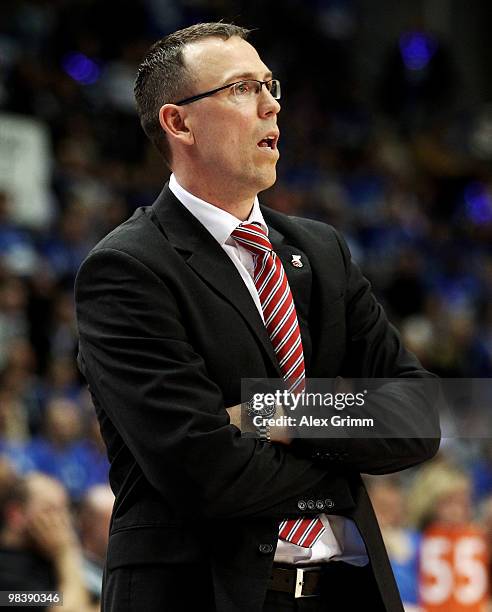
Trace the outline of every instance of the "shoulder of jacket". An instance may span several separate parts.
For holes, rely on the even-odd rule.
[[[116,227],[96,244],[89,253],[88,257],[104,250],[120,251],[139,259],[147,253],[151,253],[156,249],[160,251],[165,248],[167,241],[165,235],[152,220],[152,211],[151,207],[142,207],[137,209],[131,217]]]

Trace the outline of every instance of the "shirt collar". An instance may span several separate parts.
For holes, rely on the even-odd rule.
[[[179,201],[195,216],[221,245],[227,243],[236,243],[229,237],[234,230],[242,221],[226,211],[197,197],[189,192],[180,185],[176,179],[175,175],[171,174],[169,181],[169,188]],[[252,209],[248,218],[244,223],[258,222],[268,234],[268,229],[260,209],[258,198],[255,197]]]

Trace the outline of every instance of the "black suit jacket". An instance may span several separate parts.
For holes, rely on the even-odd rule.
[[[80,341],[79,365],[91,389],[111,464],[110,481],[116,496],[107,562],[108,570],[127,565],[163,563],[175,565],[198,562],[210,569],[217,612],[260,612],[276,547],[279,519],[311,514],[298,503],[310,499],[324,502],[326,511],[354,518],[366,543],[373,571],[388,612],[402,610],[380,533],[359,473],[382,473],[403,469],[431,457],[438,450],[436,440],[329,440],[317,446],[269,445],[244,437],[231,425],[225,407],[239,404],[241,378],[282,377],[271,342],[251,297],[234,265],[217,242],[177,200],[166,186],[152,207],[138,209],[132,217],[100,242],[83,263],[76,281],[76,299]],[[347,247],[334,229],[319,222],[287,216],[262,207],[272,244],[284,264],[298,313],[308,377],[399,377],[428,375],[412,355],[402,347],[397,331],[388,323],[368,284],[351,260]],[[413,407],[408,398],[402,398],[397,410],[433,410],[430,406]],[[290,265],[292,254],[301,255],[304,265],[300,269]]]

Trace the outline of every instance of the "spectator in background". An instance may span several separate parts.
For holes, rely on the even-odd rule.
[[[88,489],[82,501],[79,516],[79,528],[80,538],[84,559],[84,580],[94,605],[98,607],[101,596],[103,570],[105,562],[108,543],[110,521],[114,500],[114,496],[109,485],[96,485]]]
[[[33,273],[38,257],[31,237],[27,231],[13,222],[10,218],[10,210],[11,202],[6,192],[0,190],[0,257],[4,262],[8,270],[13,274],[17,274],[21,276],[28,276]]]
[[[79,401],[82,406],[82,416],[84,428],[84,435],[80,443],[81,451],[87,466],[87,487],[100,484],[104,485],[108,484],[109,463],[97,416],[91,401],[89,392],[85,391],[79,396]]]
[[[90,219],[87,209],[81,202],[74,200],[69,203],[67,208],[62,212],[57,230],[45,243],[43,247],[43,253],[49,262],[57,277],[72,285],[79,266],[90,249],[91,243],[89,235],[90,229]]]
[[[492,495],[490,495],[484,499],[480,506],[479,511],[479,515],[481,526],[483,527],[489,551],[492,551]],[[489,583],[492,583],[492,554],[489,557],[489,569],[488,567]]]
[[[15,469],[18,473],[24,473],[34,468],[26,449],[26,445],[28,438],[28,433],[26,413],[23,405],[15,391],[11,388],[5,382],[4,376],[0,375],[0,460],[8,461]]]
[[[9,460],[4,456],[0,456],[0,500],[3,500],[5,493],[9,488],[12,484],[15,477],[15,470],[13,466]]]
[[[75,533],[71,524],[67,495],[62,486],[54,480],[40,474],[32,473],[24,477],[11,476],[10,481],[4,484],[0,504],[0,591],[22,590],[59,591],[63,594],[63,612],[87,612],[88,596],[83,584],[82,571],[82,557]],[[58,607],[41,607],[32,609],[56,611]]]
[[[82,422],[79,408],[76,403],[68,399],[53,399],[47,403],[44,422],[44,435],[36,437],[31,444],[29,450],[30,457],[36,469],[57,479],[65,486],[72,500],[80,499],[87,487],[89,476],[89,466],[85,451],[79,442],[82,431]]]
[[[28,336],[28,323],[26,314],[27,296],[26,288],[23,282],[18,278],[12,275],[7,274],[2,278],[0,275],[0,369],[6,365],[10,343],[18,339],[26,339]]]
[[[435,523],[442,523],[450,525],[465,525],[470,523],[472,519],[472,485],[470,477],[462,470],[441,459],[423,467],[417,474],[408,495],[409,516],[412,524],[421,531]]]
[[[72,288],[58,291],[55,297],[53,307],[53,320],[51,350],[53,358],[57,358],[62,357],[71,359],[73,363],[77,348],[77,333],[74,308],[73,292]]]
[[[76,402],[80,394],[81,388],[74,359],[68,355],[63,356],[57,356],[52,358],[47,374],[47,390],[49,397],[56,398],[65,398]]]
[[[402,336],[405,343],[412,352],[414,352],[423,365],[428,367],[432,363],[432,353],[435,339],[434,334],[434,328],[431,321],[427,318],[423,316],[412,316],[405,319],[402,324],[401,329]]]
[[[25,440],[28,434],[26,413],[22,404],[15,392],[4,383],[6,376],[0,377],[0,413],[0,440],[7,442],[17,442]]]
[[[18,419],[22,418],[25,422],[26,432],[30,434],[38,432],[40,428],[45,395],[45,387],[43,379],[37,375],[36,356],[30,342],[25,338],[18,338],[11,341],[8,349],[6,365],[1,375],[2,386],[19,404]]]
[[[420,540],[419,533],[409,528],[406,523],[406,498],[400,480],[395,476],[383,477],[365,477],[369,493],[378,521],[406,612],[418,612],[418,564]]]
[[[489,438],[483,441],[479,456],[475,458],[470,468],[473,481],[474,500],[480,502],[487,498],[489,499],[492,494],[492,442]]]

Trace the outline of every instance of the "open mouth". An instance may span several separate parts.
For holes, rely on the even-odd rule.
[[[279,137],[273,136],[268,136],[257,143],[257,147],[266,149],[275,150],[278,138]]]

